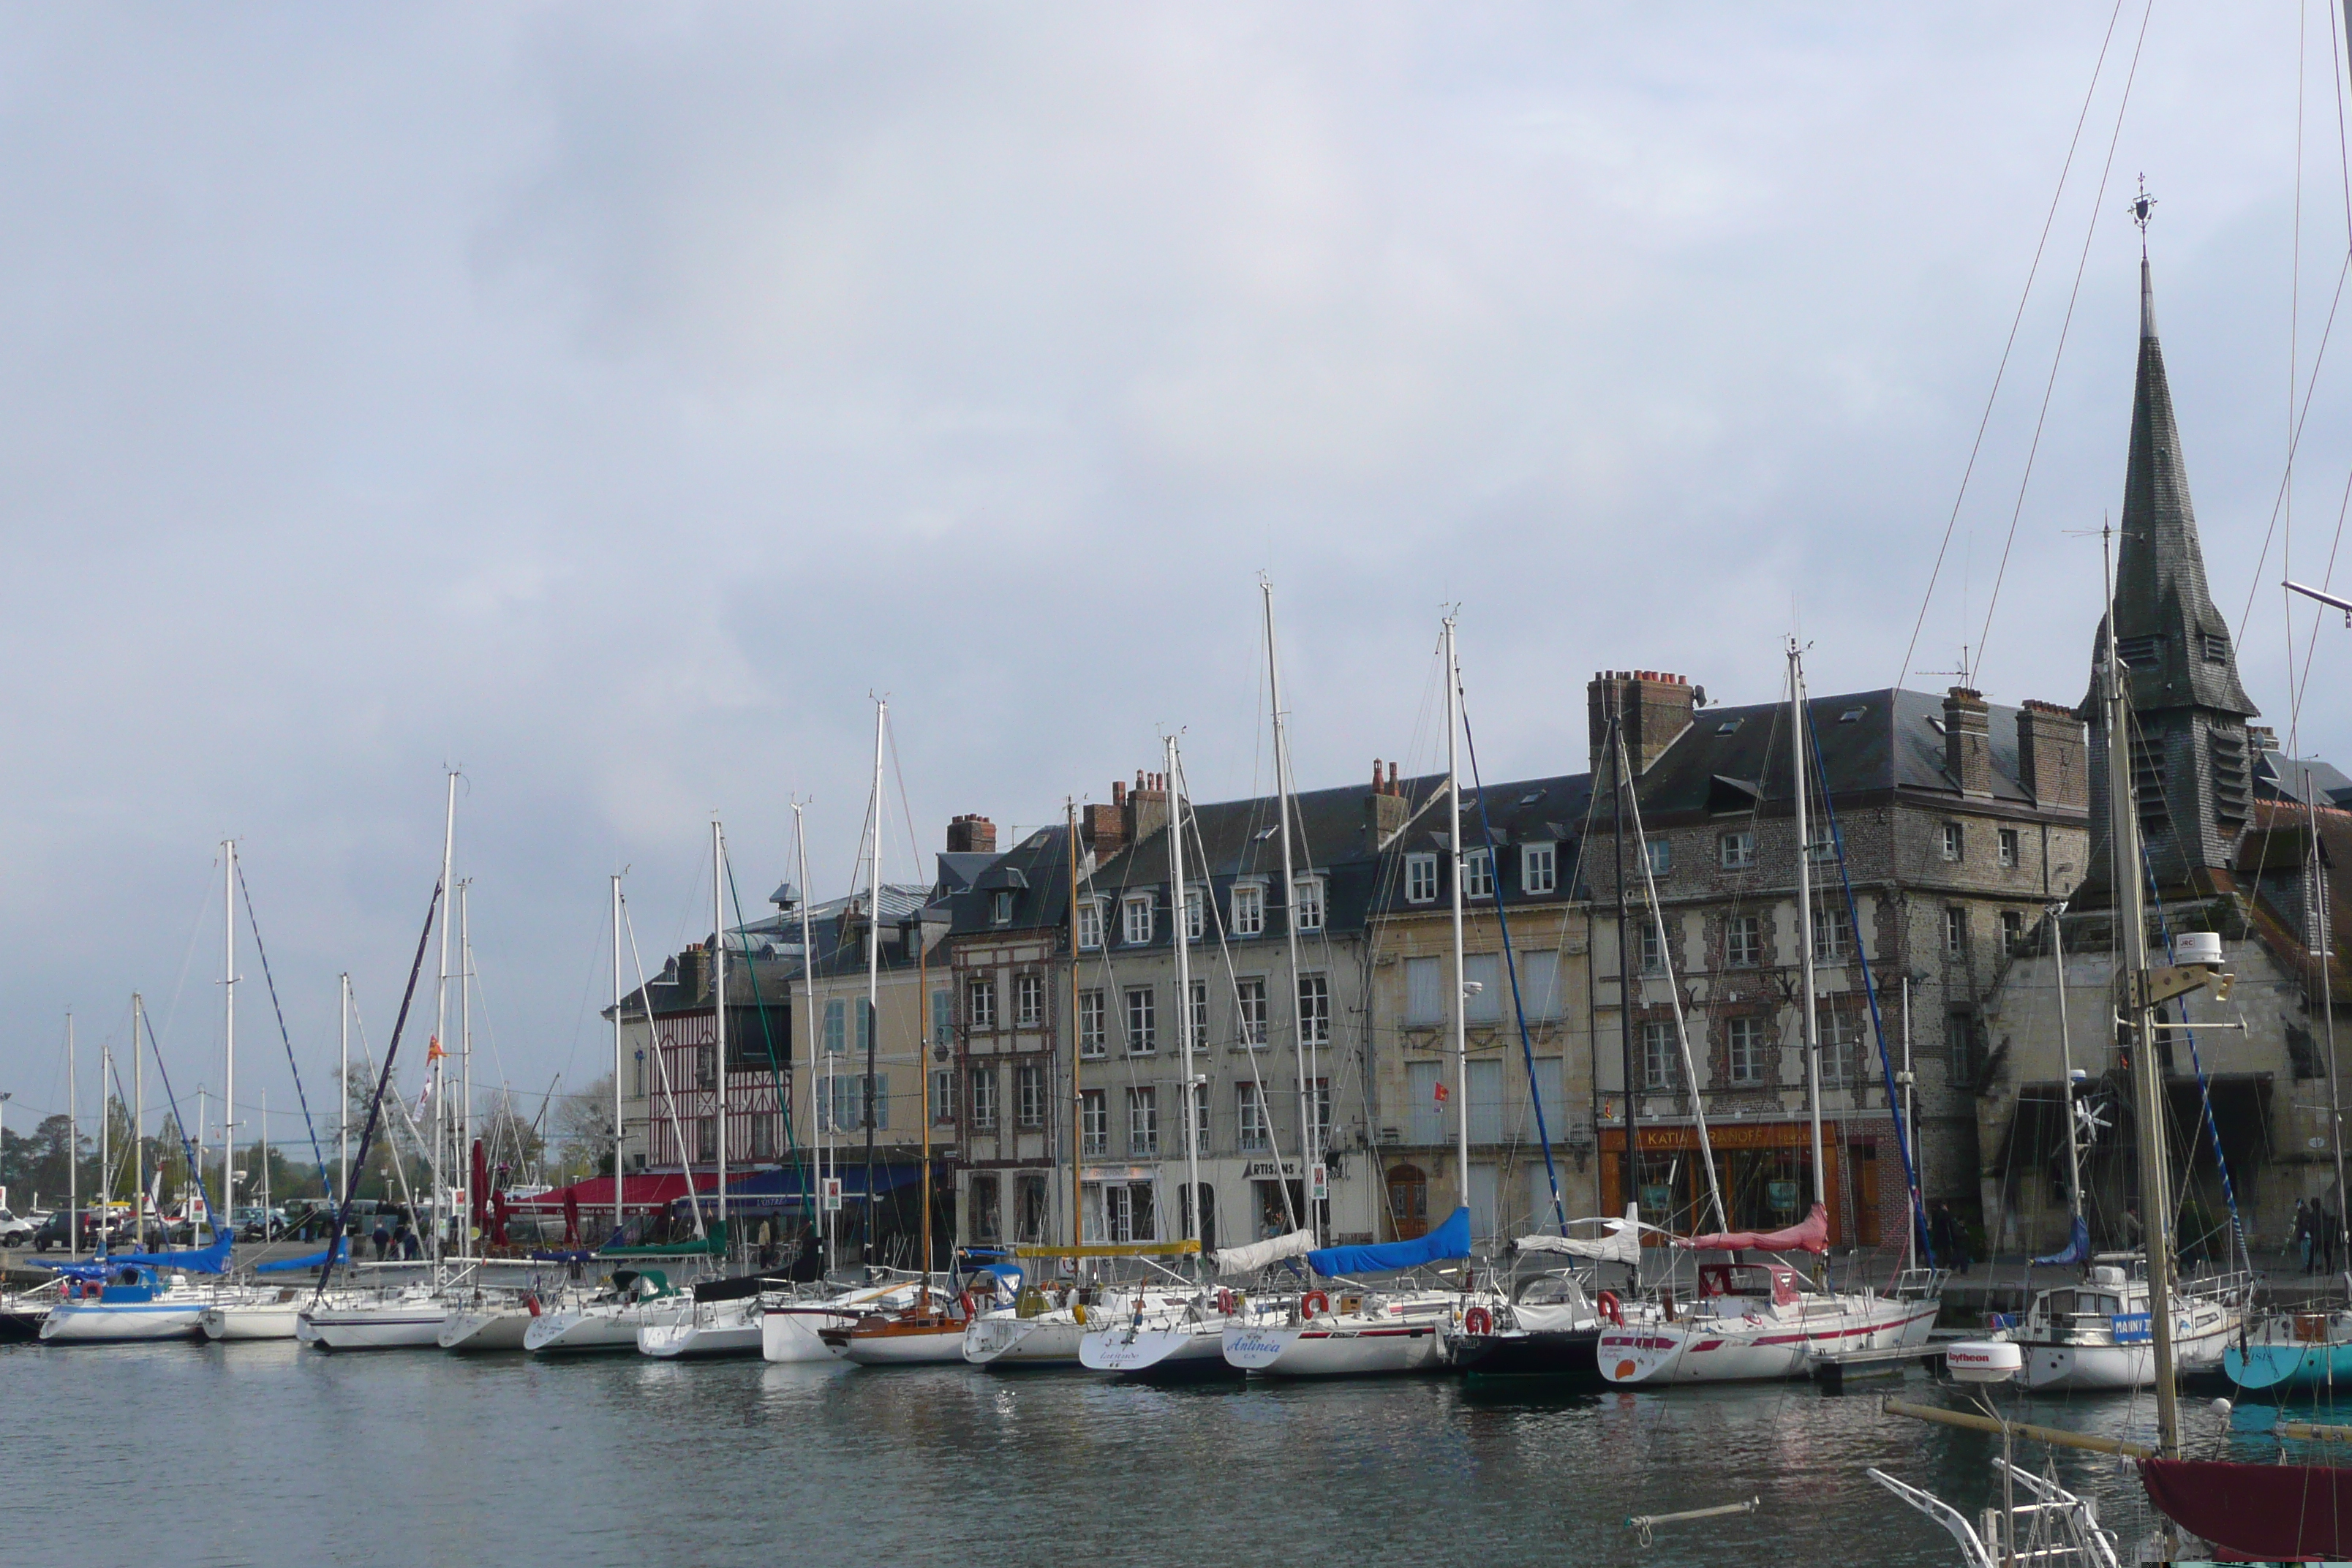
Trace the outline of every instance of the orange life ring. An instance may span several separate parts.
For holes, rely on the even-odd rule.
[[[1483,1306],[1473,1306],[1465,1312],[1464,1318],[1464,1329],[1466,1333],[1482,1336],[1489,1334],[1493,1331],[1493,1318],[1488,1309]]]
[[[523,1304],[529,1315],[535,1319],[541,1315],[541,1307],[535,1293],[526,1293],[523,1299]]]
[[[1302,1317],[1310,1318],[1329,1311],[1330,1304],[1328,1294],[1320,1289],[1307,1291],[1301,1299],[1300,1309]]]
[[[976,1308],[973,1296],[968,1289],[960,1293],[959,1303],[963,1318],[968,1321],[977,1315]]]
[[[1236,1304],[1233,1291],[1227,1288],[1220,1287],[1216,1299],[1217,1310],[1221,1315],[1231,1316],[1234,1312]]]
[[[1600,1315],[1607,1318],[1616,1326],[1622,1329],[1624,1325],[1624,1318],[1621,1301],[1614,1292],[1605,1289],[1598,1293],[1595,1305]]]

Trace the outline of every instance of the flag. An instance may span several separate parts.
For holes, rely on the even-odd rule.
[[[436,1036],[429,1038],[426,1059],[428,1063],[442,1059],[447,1054]]]
[[[1448,1101],[1449,1094],[1446,1085],[1443,1081],[1439,1081],[1434,1084],[1434,1100],[1437,1105],[1442,1107]]]

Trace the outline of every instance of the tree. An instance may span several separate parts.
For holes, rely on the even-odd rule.
[[[546,1159],[546,1141],[536,1119],[524,1116],[510,1089],[500,1089],[477,1115],[476,1127],[494,1184],[504,1186],[538,1180]]]
[[[0,1129],[0,1184],[8,1187],[12,1202],[28,1207],[36,1197],[57,1205],[63,1205],[69,1184],[68,1162],[79,1152],[85,1165],[90,1163],[91,1143],[87,1134],[79,1139],[80,1151],[70,1150],[70,1118],[61,1113],[43,1119],[27,1136]]]
[[[608,1072],[578,1092],[559,1095],[552,1098],[550,1115],[558,1163],[563,1181],[575,1180],[587,1175],[613,1173],[613,1078]],[[556,1173],[551,1172],[550,1180],[556,1180]]]

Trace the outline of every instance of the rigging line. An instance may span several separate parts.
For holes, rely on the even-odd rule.
[[[1931,574],[1895,684],[1899,687],[1909,668],[1972,475],[1989,427],[1990,421],[2021,323],[2040,265],[2104,66],[2124,1],[2116,0],[2074,132],[2003,349]]]
[[[216,1210],[203,1183],[201,1166],[188,1137],[184,1122],[181,1118],[151,1017],[145,1020],[149,1047],[152,1052],[167,1099],[172,1121],[179,1134],[184,1157],[189,1160],[195,1185],[206,1209],[207,1218],[216,1237],[224,1234]],[[134,1040],[132,1048],[137,1049],[140,1043]],[[227,1186],[227,1178],[225,1171],[224,1185]]]
[[[2331,300],[2329,313],[2305,384],[2304,400],[2289,450],[2289,465],[2299,449],[2300,437],[2307,421],[2318,375],[2323,368],[2347,279],[2352,274],[2352,247],[2348,245]],[[2286,495],[2288,476],[2284,473],[2274,498],[2270,521],[2235,634],[2242,644],[2255,595],[2259,592],[2269,549],[2276,532]]]
[[[308,1104],[306,1093],[280,1002],[257,923],[257,917],[243,869],[240,863],[236,871],[238,889],[245,904],[257,951],[288,1058],[314,1159],[322,1173],[326,1167]]]
[[[2116,110],[2115,123],[2059,336],[2012,512],[1978,644],[1977,665],[1982,668],[1986,646],[2042,437],[2076,306],[2089,253],[2105,202],[2105,194],[2155,1],[2147,0]]]
[[[2307,25],[2309,0],[2298,0],[2297,86],[2291,235],[2289,339],[2286,414],[2286,448],[2282,482],[2282,577],[2292,579],[2292,510],[2296,428],[2295,407],[2296,361],[2299,349],[2299,304],[2302,213],[2304,202],[2304,151],[2307,72]],[[2288,685],[2291,691],[2296,687],[2294,651],[2294,595],[2282,584],[2281,594]],[[2294,743],[2296,727],[2291,711],[2290,745]]]
[[[761,1037],[777,1100],[777,1116],[783,1124],[787,1152],[796,1156],[801,1152],[793,1136],[790,1100],[779,1063],[768,1009],[761,995],[756,964],[752,963],[747,943],[744,968],[751,985],[754,1010],[760,1021]],[[737,883],[732,872],[731,856],[725,856],[724,864],[727,890],[740,929],[745,925]],[[802,1177],[803,1215],[814,1213],[814,1196],[805,1159],[794,1159]],[[917,1074],[919,1088],[928,1088],[924,1080],[929,1064],[919,1062]],[[729,1114],[725,1108],[724,1063],[719,1064],[722,1114]],[[918,941],[923,941],[919,910]],[[919,999],[919,1006],[928,1005],[928,997]],[[786,1005],[789,1010],[789,988],[787,984]],[[928,1102],[921,1112],[929,1115]],[[785,1051],[789,1058],[789,1040]]]

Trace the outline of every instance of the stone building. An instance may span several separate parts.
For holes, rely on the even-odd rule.
[[[2134,805],[2146,843],[2152,952],[2186,930],[2219,931],[2236,982],[2227,1001],[2200,994],[2165,1007],[2158,1040],[2175,1170],[2184,1175],[2183,1240],[2191,1254],[2221,1255],[2230,1196],[2257,1248],[2283,1242],[2296,1198],[2327,1194],[2336,1210],[2332,999],[2345,994],[2346,970],[2326,935],[2346,914],[2327,879],[2336,858],[2352,851],[2347,783],[2333,767],[2281,754],[2241,682],[2229,627],[2210,595],[2144,259],[2140,333],[2113,608],[2116,654],[2127,677]],[[2076,1117],[2091,1230],[2102,1246],[2126,1238],[2125,1210],[2138,1202],[2133,1100],[2114,1022],[2113,880],[2105,797],[2108,762],[2097,698],[2107,634],[2103,621],[2092,643],[2092,849],[2086,879],[2054,931],[2046,921],[2015,951],[1985,1009],[1992,1051],[1979,1102],[1984,1213],[2003,1244],[2052,1251],[2066,1236],[2067,1119]],[[2054,949],[2062,940],[2066,960],[2063,994]]]

